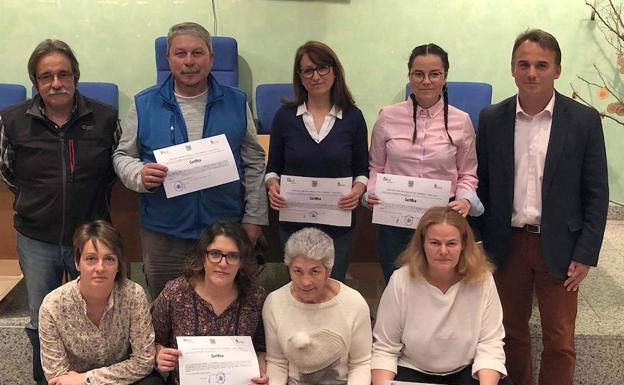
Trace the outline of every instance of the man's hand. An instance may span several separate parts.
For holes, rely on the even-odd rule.
[[[179,350],[171,348],[162,347],[157,351],[156,364],[158,369],[162,372],[170,372],[174,370],[177,364],[178,360],[182,353]]]
[[[141,171],[141,180],[143,184],[146,189],[150,190],[154,189],[158,187],[163,183],[165,178],[167,174],[168,169],[166,166],[156,163],[146,163]]]
[[[74,371],[71,371],[67,373],[56,377],[51,379],[48,383],[50,385],[85,385],[86,373],[78,373]]]
[[[579,287],[581,282],[585,279],[591,267],[575,261],[571,261],[567,273],[568,277],[563,284],[567,291],[577,291]]]
[[[338,206],[342,209],[351,211],[358,207],[359,200],[361,195],[366,191],[366,187],[362,182],[357,182],[353,184],[353,185],[351,190],[340,198],[338,202]]]
[[[241,225],[247,234],[251,241],[252,245],[255,245],[257,241],[262,235],[262,230],[261,226],[249,223],[241,223]]]

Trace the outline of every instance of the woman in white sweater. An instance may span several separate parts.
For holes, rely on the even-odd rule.
[[[325,385],[370,385],[370,363],[372,342],[369,306],[359,293],[340,282],[329,277],[334,261],[334,248],[332,239],[320,230],[312,228],[305,228],[294,233],[287,241],[285,247],[285,262],[288,266],[291,282],[268,295],[262,312],[265,329],[269,385],[300,385],[304,384]]]
[[[491,272],[492,267],[476,245],[472,231],[464,218],[450,207],[438,207],[428,210],[423,216],[407,248],[400,256],[402,267],[394,272],[381,298],[374,330],[373,354],[371,364],[373,385],[382,385],[387,378],[399,381],[468,385],[478,384],[485,385],[507,384],[503,343],[502,309]]]

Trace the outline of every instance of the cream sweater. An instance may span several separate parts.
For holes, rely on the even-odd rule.
[[[442,375],[459,371],[472,363],[472,375],[484,368],[492,369],[506,375],[503,345],[504,329],[502,323],[502,309],[493,278],[490,273],[482,283],[468,283],[461,281],[452,286],[445,294],[421,277],[415,278],[410,276],[408,267],[405,266],[394,272],[380,300],[374,331],[373,354],[371,364],[372,369],[384,369],[397,373],[397,365],[429,373]]]
[[[326,385],[334,384],[369,385],[371,381],[370,365],[372,338],[371,334],[370,311],[364,298],[356,291],[341,283],[339,293],[330,301],[318,304],[306,304],[298,301],[292,296],[290,283],[269,294],[266,300],[263,309],[267,355],[269,385],[299,384],[311,381]],[[290,337],[301,331],[311,331],[316,329],[329,329],[342,336],[347,347],[337,364],[331,368],[332,374],[316,380],[304,378],[285,354],[287,344]]]

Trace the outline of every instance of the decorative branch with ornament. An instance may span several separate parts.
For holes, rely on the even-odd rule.
[[[622,18],[624,7],[622,4],[616,4],[611,0],[601,2],[604,4],[598,7],[595,0],[591,4],[588,0],[584,2],[592,11],[591,20],[597,20],[598,25],[600,30],[603,34],[607,43],[615,50],[620,75],[624,74],[624,22]],[[615,101],[608,104],[606,110],[600,112],[601,118],[607,118],[624,127],[624,104],[621,93],[616,85],[612,82],[608,81],[603,71],[594,64],[593,66],[601,82],[591,81],[577,74],[577,78],[586,84],[590,89],[595,90],[597,100],[604,100],[611,99]],[[589,106],[595,107],[575,89],[574,85],[571,82],[572,93],[572,97]]]

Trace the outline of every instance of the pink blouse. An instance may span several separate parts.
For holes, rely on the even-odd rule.
[[[468,199],[472,206],[470,215],[480,215],[482,206],[476,195],[478,181],[476,173],[477,169],[477,161],[475,143],[475,132],[468,114],[450,105],[448,109],[448,131],[454,143],[448,138],[444,124],[443,99],[441,99],[429,109],[417,108],[417,136],[415,142],[412,141],[414,131],[413,106],[410,100],[383,107],[373,129],[369,155],[370,173],[368,184],[368,193],[374,193],[377,173],[382,173],[445,180],[451,181],[450,197],[457,199]]]

